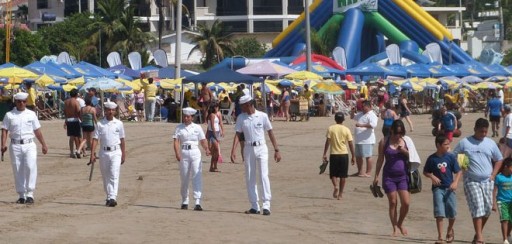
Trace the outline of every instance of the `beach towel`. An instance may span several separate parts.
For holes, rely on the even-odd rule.
[[[421,163],[421,160],[413,142],[411,138],[407,136],[404,136],[403,138],[406,144],[406,146],[409,152],[409,156],[410,168],[411,172],[418,169]]]

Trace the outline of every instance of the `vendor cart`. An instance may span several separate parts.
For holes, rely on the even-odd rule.
[[[290,112],[291,120],[296,121],[299,116],[301,121],[305,119],[309,121],[309,103],[307,99],[300,98],[302,99],[294,99],[290,100],[291,104],[290,105]]]

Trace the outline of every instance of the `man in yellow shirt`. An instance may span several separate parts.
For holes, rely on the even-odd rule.
[[[328,163],[330,160],[329,172],[332,183],[334,187],[333,198],[341,199],[346,180],[348,176],[348,147],[350,150],[351,156],[351,164],[354,165],[355,163],[353,139],[350,129],[343,125],[344,119],[344,114],[340,112],[337,112],[334,117],[336,124],[330,126],[327,130],[323,156],[324,163]],[[330,154],[329,161],[327,161],[327,151],[330,146]]]
[[[146,121],[153,122],[154,114],[155,116],[156,95],[158,89],[156,85],[154,84],[153,83],[153,78],[148,78],[148,84],[144,84],[143,89],[144,89],[145,101],[145,109]]]
[[[28,93],[28,97],[26,107],[27,108],[33,111],[36,111],[36,105],[37,93],[35,89],[32,85],[32,82],[25,82],[26,92]]]
[[[369,93],[368,88],[365,82],[363,81],[361,85],[360,92],[360,94],[364,94],[364,99],[367,100],[368,100],[369,96]]]

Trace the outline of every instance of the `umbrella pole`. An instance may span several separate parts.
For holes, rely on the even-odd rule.
[[[181,84],[180,101],[180,115],[179,122],[182,123],[183,123],[182,118],[183,118],[182,113],[184,101],[184,91],[183,80],[182,78]]]
[[[100,101],[102,113],[102,117],[104,118],[105,117],[104,110],[104,106],[103,102],[104,100],[104,95],[103,90],[100,90]]]

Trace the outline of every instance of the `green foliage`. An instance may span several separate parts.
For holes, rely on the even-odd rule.
[[[199,51],[203,54],[202,63],[203,68],[208,69],[225,58],[223,57],[233,54],[234,43],[231,38],[228,34],[228,29],[224,27],[221,21],[217,19],[211,26],[203,25],[199,25],[198,28],[200,35],[192,38],[192,41],[196,44],[189,53],[189,57],[195,51]]]
[[[49,51],[47,54],[58,54],[61,52],[66,51],[70,53],[75,51],[68,48],[78,44],[84,42],[84,40],[89,40],[92,33],[97,32],[97,29],[92,29],[88,27],[97,21],[89,18],[89,13],[83,13],[81,14],[75,14],[66,19],[66,20],[47,27],[42,28],[36,33],[47,43]],[[90,52],[86,59],[94,59],[94,52]],[[64,45],[67,43],[71,45]]]
[[[18,65],[23,66],[27,65],[49,53],[48,47],[40,36],[32,33],[28,31],[19,29],[14,29],[13,33],[13,37],[10,47],[10,62]],[[2,40],[0,45],[1,49],[0,54],[0,62],[5,64],[5,29],[0,29],[0,40]]]
[[[234,42],[235,46],[233,50],[234,54],[235,55],[239,56],[243,56],[247,58],[259,58],[263,56],[267,50],[265,44],[258,41],[256,38],[252,37],[244,37],[233,41]]]

